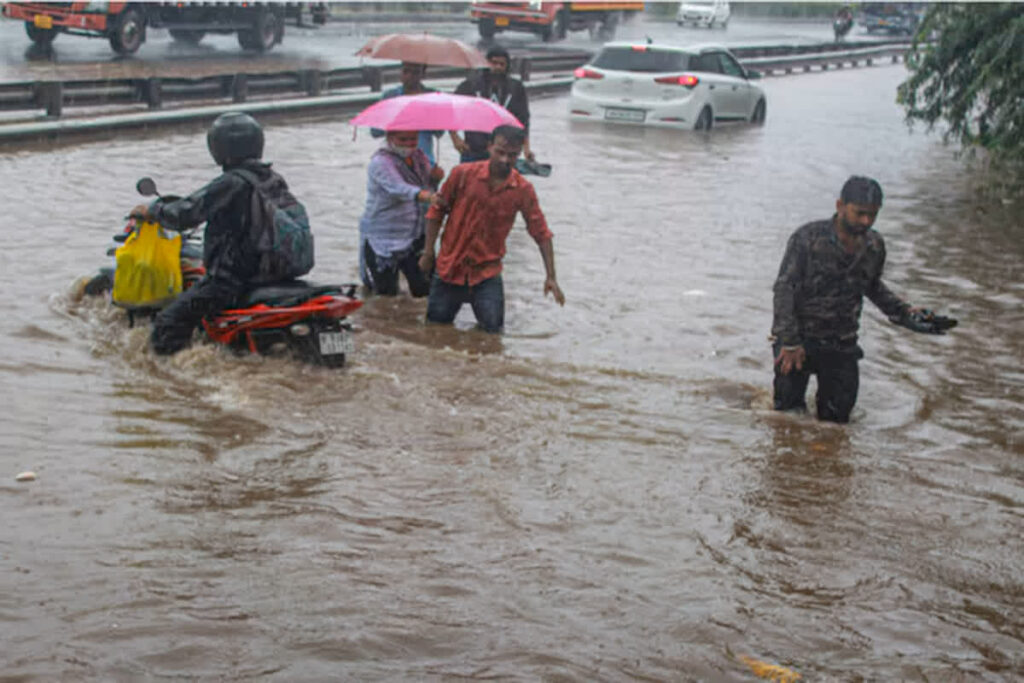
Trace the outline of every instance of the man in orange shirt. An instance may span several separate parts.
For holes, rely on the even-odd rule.
[[[521,128],[501,125],[492,131],[488,160],[461,164],[454,167],[427,214],[425,246],[418,265],[428,274],[435,265],[434,247],[444,215],[448,215],[441,238],[441,248],[431,280],[426,317],[431,322],[452,324],[463,303],[471,304],[479,326],[487,332],[501,332],[504,322],[504,296],[501,272],[506,240],[518,212],[524,216],[528,231],[539,246],[546,272],[544,295],[550,292],[560,305],[564,305],[564,296],[556,280],[552,236],[538,202],[533,186],[514,169],[515,162],[522,150],[525,136]]]

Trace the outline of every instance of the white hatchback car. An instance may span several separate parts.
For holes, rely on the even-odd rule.
[[[616,42],[605,44],[589,63],[575,70],[569,106],[570,116],[576,120],[595,120],[651,126],[708,130],[718,121],[742,121],[763,125],[766,115],[766,96],[763,89],[754,81],[761,78],[761,73],[746,70],[726,48],[713,45],[700,45],[684,48],[662,45]]]
[[[675,22],[680,26],[691,23],[695,26],[703,26],[709,28],[716,26],[727,27],[731,14],[729,3],[723,0],[692,1],[680,3]]]

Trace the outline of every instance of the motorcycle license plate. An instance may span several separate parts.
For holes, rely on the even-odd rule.
[[[34,16],[33,21],[35,27],[43,29],[53,29],[53,18],[48,15],[44,15],[40,14]]]
[[[330,355],[354,352],[355,348],[354,340],[350,332],[344,330],[339,332],[320,332],[318,337],[320,352],[323,355]]]
[[[505,17],[497,17],[495,20],[495,26],[508,26],[510,22],[509,18]]]

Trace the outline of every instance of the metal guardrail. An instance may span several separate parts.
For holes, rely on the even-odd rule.
[[[816,66],[821,70],[832,68],[843,68],[847,66],[872,65],[874,61],[888,58],[894,63],[898,63],[903,57],[910,44],[888,44],[884,46],[847,50],[839,50],[818,54],[806,53],[787,56],[774,56],[743,58],[741,62],[745,67],[757,70],[766,75],[774,75],[778,72],[788,74],[798,70],[809,72]]]

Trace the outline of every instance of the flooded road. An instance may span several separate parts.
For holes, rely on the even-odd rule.
[[[809,681],[1011,681],[1024,677],[1022,330],[1024,234],[1018,206],[980,195],[977,175],[934,137],[907,131],[893,97],[901,65],[766,80],[769,122],[762,128],[721,128],[704,135],[568,122],[566,96],[534,100],[532,147],[555,173],[534,183],[552,229],[564,309],[542,298],[543,270],[538,250],[520,226],[511,235],[506,263],[507,333],[498,338],[475,332],[467,309],[453,329],[424,327],[422,300],[371,300],[358,314],[357,352],[340,372],[285,361],[230,357],[206,345],[165,360],[146,351],[146,333],[103,302],[79,299],[74,282],[105,262],[104,250],[132,204],[136,177],[152,174],[164,192],[188,191],[214,175],[200,128],[129,135],[72,146],[0,153],[7,245],[0,256],[6,301],[0,325],[0,513],[5,521],[0,541],[0,680],[353,680],[752,681],[741,655],[790,667]],[[789,234],[802,223],[831,215],[841,182],[853,172],[877,176],[887,195],[877,226],[888,241],[887,283],[908,300],[953,314],[962,324],[948,336],[931,338],[894,327],[868,304],[862,324],[861,398],[850,425],[841,427],[770,411],[772,283]],[[377,142],[337,120],[313,119],[267,125],[267,155],[309,209],[317,238],[316,280],[354,280],[366,164]],[[35,483],[13,481],[23,469],[37,472]],[[449,166],[456,155],[446,144],[439,162]]]

